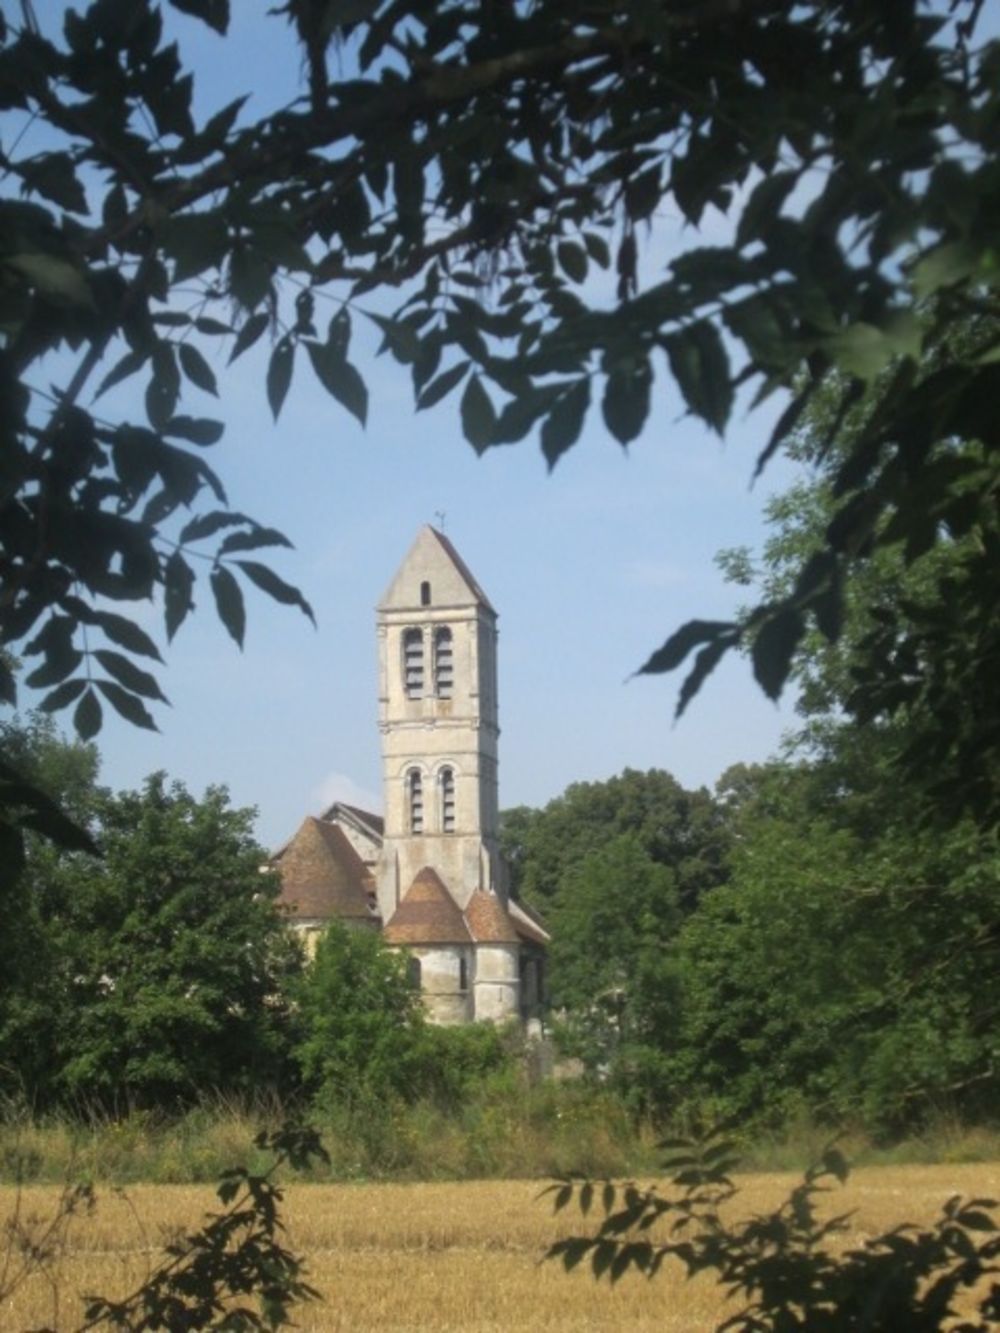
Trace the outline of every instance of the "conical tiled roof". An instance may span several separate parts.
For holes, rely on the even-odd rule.
[[[293,918],[334,918],[371,920],[373,915],[370,905],[371,877],[365,865],[341,829],[309,815],[275,861],[282,883],[279,902],[287,908]]]
[[[469,943],[471,936],[466,920],[437,873],[431,867],[424,867],[417,875],[384,929],[384,938],[389,944],[423,945]]]
[[[513,922],[497,896],[482,889],[478,889],[472,895],[465,909],[465,916],[473,939],[478,943],[518,943],[518,935]]]

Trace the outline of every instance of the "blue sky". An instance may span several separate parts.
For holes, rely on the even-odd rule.
[[[417,416],[406,372],[386,358],[375,359],[373,336],[357,321],[353,357],[368,381],[372,404],[365,432],[327,396],[302,362],[278,425],[272,422],[262,387],[268,349],[261,344],[227,371],[218,359],[222,403],[191,389],[183,410],[225,418],[226,437],[209,458],[227,484],[231,506],[286,532],[297,549],[274,554],[271,564],[305,593],[317,613],[317,631],[303,616],[250,592],[245,652],[239,653],[216,620],[207,584],[196,597],[200,606],[165,653],[164,685],[174,707],[158,711],[160,735],[136,731],[112,716],[100,737],[105,783],[130,787],[159,767],[199,792],[209,783],[227,783],[235,803],[257,805],[261,841],[276,845],[331,798],[380,803],[375,660],[374,607],[420,525],[445,513],[445,527],[500,614],[501,805],[542,804],[575,780],[606,778],[626,767],[666,767],[685,785],[711,784],[730,763],[766,758],[792,719],[791,706],[768,703],[753,682],[745,661],[720,666],[679,725],[672,725],[677,677],[624,680],[673,628],[689,617],[725,618],[739,605],[740,591],[725,586],[712,561],[720,547],[760,543],[765,496],[788,485],[792,468],[779,460],[751,490],[754,459],[769,427],[769,414],[737,415],[725,444],[686,417],[660,365],[653,413],[641,439],[626,452],[609,438],[594,413],[581,440],[550,476],[534,438],[477,458],[461,436],[455,399]],[[170,19],[202,80],[206,110],[252,87],[251,115],[296,95],[302,70],[283,23],[240,0],[227,44],[183,17]],[[651,274],[682,244],[705,243],[664,215],[647,242],[645,264]],[[134,389],[101,401],[141,419]],[[42,29],[50,29],[65,6],[35,0]],[[148,607],[138,617],[163,642],[159,609]]]

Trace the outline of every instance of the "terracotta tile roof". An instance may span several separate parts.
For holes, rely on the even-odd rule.
[[[451,559],[481,605],[491,611],[495,611],[488,598],[456,549],[445,534],[432,526],[428,525],[429,529]]]
[[[469,943],[472,939],[466,920],[437,873],[431,867],[424,867],[418,874],[384,929],[383,936],[387,943],[418,945]]]
[[[339,918],[372,920],[373,915],[370,904],[373,887],[370,873],[342,830],[309,815],[275,861],[282,883],[279,902],[287,908],[292,918]]]
[[[520,902],[510,899],[508,906],[509,914],[515,929],[519,937],[547,947],[550,942],[551,937],[537,913]]]
[[[517,943],[518,935],[515,926],[500,900],[497,896],[482,889],[478,889],[473,893],[465,910],[465,916],[473,939],[478,943]]]

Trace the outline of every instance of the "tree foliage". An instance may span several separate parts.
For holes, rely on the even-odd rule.
[[[951,1197],[932,1226],[922,1228],[906,1223],[849,1248],[838,1242],[849,1228],[850,1213],[822,1221],[818,1207],[835,1182],[844,1183],[849,1171],[840,1150],[831,1145],[777,1210],[742,1221],[732,1219],[732,1201],[739,1193],[731,1177],[737,1163],[732,1142],[717,1131],[697,1139],[677,1139],[664,1142],[673,1191],[607,1182],[598,1193],[592,1182],[564,1181],[550,1187],[557,1211],[575,1201],[587,1215],[597,1195],[602,1218],[594,1234],[564,1238],[551,1247],[547,1257],[559,1259],[567,1271],[587,1260],[594,1276],[615,1282],[632,1268],[651,1277],[668,1264],[679,1263],[688,1276],[711,1272],[741,1306],[716,1327],[719,1333],[892,1333],[902,1329],[930,1333],[953,1327],[963,1333],[982,1333],[997,1326],[1000,1243],[993,1199]]]
[[[293,27],[285,58],[305,57],[309,94],[253,123],[240,100],[196,117],[192,76],[152,0],[97,0],[83,10],[66,9],[61,33],[38,27],[30,5],[0,28],[0,106],[47,127],[45,147],[11,141],[3,165],[22,195],[0,205],[1,638],[20,647],[45,709],[72,708],[80,735],[94,735],[107,705],[141,727],[155,725],[150,705],[162,700],[156,642],[110,605],[158,597],[170,638],[189,614],[200,555],[222,623],[242,643],[246,584],[310,613],[304,598],[255,556],[285,538],[228,507],[223,484],[202,457],[223,428],[196,405],[218,392],[218,347],[235,359],[272,332],[264,390],[274,416],[306,367],[346,411],[364,423],[369,393],[350,352],[353,324],[369,319],[411,379],[418,410],[455,398],[464,435],[478,452],[536,432],[550,465],[575,443],[590,412],[624,445],[641,434],[654,395],[672,382],[687,410],[721,434],[743,385],[761,401],[781,388],[794,394],[759,453],[761,466],[784,442],[806,403],[836,375],[844,380],[830,435],[867,384],[880,382],[877,405],[831,477],[836,511],[787,595],[758,607],[747,623],[693,621],[669,638],[641,670],[671,671],[694,654],[680,709],[725,652],[748,640],[761,687],[777,696],[807,627],[838,637],[844,573],[884,543],[904,540],[907,560],[945,533],[963,534],[995,493],[994,469],[947,447],[956,436],[996,448],[997,331],[990,320],[959,345],[948,332],[995,309],[999,48],[975,40],[981,0],[958,0],[946,16],[911,0],[887,6],[829,0],[577,5],[555,0],[524,6],[367,0],[344,11],[324,0],[289,0],[277,10]],[[957,633],[976,633],[975,680],[998,675],[992,617],[996,540],[989,535],[956,596],[940,600],[912,643],[867,645],[867,705],[873,716],[894,712],[915,671],[931,702],[962,678]],[[727,219],[719,245],[684,244],[663,273],[648,273],[642,241],[668,211],[696,229],[710,215]],[[144,389],[144,420],[112,407],[102,418],[83,399],[135,376]],[[228,0],[173,0],[175,7],[226,34]],[[77,359],[53,395],[41,382],[42,359],[60,348]],[[991,738],[959,737],[960,764]],[[337,44],[343,73],[332,79],[327,54]],[[13,677],[2,671],[2,697],[14,700]]]
[[[304,975],[297,1000],[304,1034],[296,1053],[306,1087],[323,1101],[370,1106],[393,1096],[410,1096],[416,1082],[420,1043],[425,1021],[417,985],[410,977],[406,957],[388,949],[375,931],[354,929],[333,920],[318,943],[316,953]]]
[[[43,848],[29,866],[28,894],[19,895],[12,943],[18,947],[0,987],[0,1076],[11,1091],[26,1094],[38,1106],[53,1101],[95,1107],[169,1106],[218,1089],[249,1090],[277,1082],[288,1069],[289,1024],[288,987],[300,967],[298,949],[276,907],[277,884],[260,870],[266,855],[252,838],[252,811],[231,809],[225,789],[211,787],[200,801],[158,773],[136,792],[94,794],[93,816],[104,850],[103,859],[54,853]]]
[[[693,908],[701,894],[723,880],[728,837],[724,819],[707,790],[688,791],[664,770],[627,770],[602,782],[575,782],[540,810],[521,807],[503,812],[501,834],[504,851],[511,866],[514,891],[547,913],[559,894],[562,878],[590,854],[600,852],[609,841],[628,835],[656,865],[670,867],[681,903],[686,910]]]

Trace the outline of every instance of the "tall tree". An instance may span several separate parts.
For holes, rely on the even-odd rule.
[[[277,11],[294,25],[288,60],[305,53],[310,94],[253,124],[239,100],[196,122],[192,82],[152,0],[97,0],[81,12],[67,8],[62,34],[40,28],[27,5],[21,23],[0,23],[1,109],[43,122],[50,137],[43,152],[12,141],[4,165],[24,196],[0,204],[0,457],[0,636],[21,646],[45,709],[72,707],[80,735],[94,735],[105,703],[145,727],[162,688],[140,661],[159,659],[156,642],[108,605],[162,595],[169,637],[192,608],[195,557],[203,552],[218,613],[237,642],[244,636],[241,579],[309,612],[305,599],[251,554],[284,538],[226,507],[225,489],[198,452],[221,436],[222,423],[186,411],[193,394],[218,390],[205,350],[223,340],[235,358],[273,329],[265,392],[277,416],[299,360],[352,415],[365,420],[368,389],[349,355],[353,319],[370,318],[411,377],[418,409],[456,394],[465,438],[479,451],[538,432],[550,464],[574,445],[592,403],[622,445],[642,432],[657,376],[672,381],[687,409],[722,433],[741,385],[795,393],[760,453],[762,463],[783,445],[804,405],[834,375],[847,377],[831,433],[850,404],[888,369],[876,407],[834,474],[835,513],[787,595],[759,606],[748,624],[694,621],[672,636],[642,670],[671,671],[695,652],[680,708],[725,652],[750,639],[755,675],[770,696],[781,691],[795,647],[812,624],[830,640],[839,634],[843,573],[894,534],[930,544],[993,494],[993,472],[972,458],[938,465],[935,452],[956,435],[996,449],[997,330],[988,322],[964,343],[948,337],[956,322],[994,311],[996,293],[998,46],[975,41],[982,0],[957,0],[946,16],[911,0],[878,7],[858,0],[587,4],[548,0],[529,6],[370,0],[343,11],[328,0],[290,0]],[[978,636],[977,681],[1000,675],[1000,645],[980,630],[994,611],[993,539],[980,552],[958,597],[941,599],[920,638],[916,669],[933,694],[961,671],[963,625]],[[642,234],[667,206],[695,228],[711,210],[728,218],[732,231],[715,247],[685,242],[665,273],[645,277]],[[866,648],[870,708],[884,714],[911,677],[913,654]],[[97,418],[82,397],[138,374],[145,384],[145,421]],[[53,397],[38,380],[42,358],[58,347],[76,354],[75,367]],[[170,0],[225,34],[228,0]],[[368,293],[405,287],[393,318],[367,304]],[[973,763],[981,738],[961,734],[959,763]],[[326,56],[336,45],[346,74],[331,78]],[[333,297],[333,319],[318,320],[318,295]],[[13,678],[0,671],[0,693],[13,700]]]
[[[40,1103],[51,1100],[109,1106],[172,1104],[218,1089],[250,1091],[288,1074],[291,1040],[288,989],[299,967],[299,951],[276,906],[277,884],[261,870],[267,855],[252,838],[253,810],[231,808],[224,788],[210,788],[200,801],[157,773],[139,791],[100,796],[94,805],[104,857],[52,856],[33,874],[27,907],[34,919],[35,953],[18,986],[6,989],[0,1009],[0,1077]]]
[[[687,791],[665,770],[627,770],[602,782],[577,782],[539,811],[522,807],[502,813],[502,843],[512,869],[515,890],[544,911],[555,898],[564,875],[585,858],[621,835],[630,835],[653,862],[670,869],[682,905],[689,911],[703,892],[722,882],[728,839],[722,814],[706,789]]]

